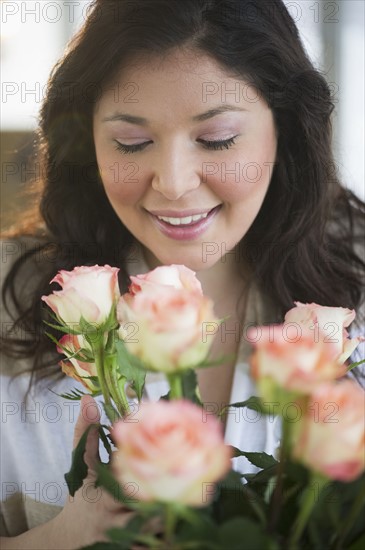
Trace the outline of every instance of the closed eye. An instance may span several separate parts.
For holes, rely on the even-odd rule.
[[[235,140],[238,136],[237,135],[225,140],[206,140],[198,139],[197,141],[202,144],[205,148],[212,150],[219,150],[228,149],[233,145],[235,144]]]
[[[149,144],[153,142],[151,141],[147,141],[142,143],[129,145],[120,143],[119,141],[115,140],[116,148],[116,149],[124,154],[133,153],[141,151]]]
[[[204,148],[211,150],[219,150],[228,149],[235,144],[235,140],[238,136],[237,135],[225,140],[209,140],[197,139],[197,142],[202,144]],[[152,141],[147,141],[142,143],[129,145],[121,143],[115,139],[116,149],[124,154],[134,153],[139,152],[145,149]]]

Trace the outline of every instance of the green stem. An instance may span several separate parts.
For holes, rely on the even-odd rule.
[[[175,373],[173,374],[168,374],[167,376],[170,387],[170,398],[173,399],[178,399],[183,398],[183,394],[182,377],[179,373]]]
[[[283,416],[282,429],[282,436],[280,448],[279,465],[278,464],[277,478],[275,487],[270,504],[271,512],[268,527],[269,533],[273,532],[279,519],[282,503],[283,494],[284,476],[285,467],[290,446],[290,433],[291,425]]]
[[[293,526],[292,534],[289,540],[289,549],[294,550],[297,548],[297,544],[307,524],[314,506],[319,497],[323,487],[328,480],[319,474],[312,473],[310,480],[305,489],[300,510]],[[318,495],[315,497],[315,492],[318,487]]]
[[[117,356],[115,353],[111,353],[106,356],[105,361],[105,374],[106,382],[110,395],[111,395],[119,413],[122,417],[126,416],[130,413],[128,401],[125,394],[124,389],[124,385],[125,379],[119,380]]]
[[[122,412],[120,409],[118,402],[118,398],[117,385],[114,380],[112,370],[113,365],[112,364],[112,358],[106,355],[104,365],[104,371],[106,383],[108,391],[116,405],[118,414],[122,416]]]
[[[125,384],[126,380],[125,376],[120,379],[117,371],[113,371],[114,378],[116,386],[118,397],[118,408],[124,418],[130,414],[130,410],[129,403],[126,396],[125,391]]]
[[[359,515],[361,510],[364,505],[364,492],[360,489],[351,508],[349,513],[341,526],[335,546],[334,545],[335,550],[340,550],[343,546],[343,542],[346,536]]]
[[[105,352],[106,353],[104,370],[106,375],[106,382],[110,393],[117,408],[118,413],[123,417],[124,417],[130,414],[129,404],[125,394],[124,387],[125,379],[119,380],[118,363],[115,345],[115,332],[110,332],[108,338],[108,340]]]
[[[104,352],[103,335],[97,338],[96,341],[91,342],[92,347],[94,355],[95,362],[99,384],[104,399],[105,405],[109,406],[111,405],[111,401],[106,382],[105,378],[104,369]]]
[[[174,541],[175,535],[175,528],[177,519],[173,505],[167,503],[165,510],[165,540],[167,548],[171,548]]]

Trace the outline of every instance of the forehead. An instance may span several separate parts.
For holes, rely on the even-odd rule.
[[[124,79],[132,74],[137,75],[149,74],[150,75],[162,73],[167,80],[174,81],[181,78],[203,78],[207,75],[215,75],[218,77],[228,78],[233,76],[232,72],[227,68],[222,66],[211,56],[197,50],[189,49],[177,48],[167,52],[164,56],[153,55],[135,56],[120,72],[117,77],[118,80]]]
[[[209,107],[218,103],[234,103],[241,104],[257,95],[252,84],[221,65],[214,59],[208,55],[198,51],[178,49],[163,56],[152,56],[136,57],[120,70],[114,79],[107,86],[96,107],[95,112],[121,106],[130,109],[141,108],[156,109],[160,106],[164,111],[190,109],[194,106],[201,108],[202,104]]]

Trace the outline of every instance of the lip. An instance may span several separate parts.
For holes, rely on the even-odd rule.
[[[171,210],[146,210],[154,216],[159,216],[179,218],[187,217],[196,215],[200,214],[204,214],[209,212],[215,208],[221,205],[217,205],[209,208],[203,209],[197,209],[199,208],[192,209],[175,211]]]
[[[151,219],[157,229],[166,236],[172,239],[182,241],[194,240],[201,236],[209,227],[220,210],[222,205],[219,205],[209,210],[201,210],[196,209],[177,213],[170,213],[173,211],[158,211],[158,215],[149,212]],[[157,215],[171,217],[182,217],[194,215],[209,212],[208,216],[190,225],[176,226],[171,225],[158,218]]]

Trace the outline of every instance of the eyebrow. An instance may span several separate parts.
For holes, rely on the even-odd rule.
[[[192,121],[199,122],[207,120],[225,112],[241,112],[247,110],[240,107],[229,105],[224,105],[219,107],[211,109],[207,111],[192,117]],[[120,113],[115,113],[115,114],[105,118],[101,121],[104,122],[123,121],[129,123],[142,126],[148,126],[148,120],[142,117]]]
[[[105,117],[101,122],[122,121],[143,126],[147,126],[148,122],[146,118],[121,113],[117,113],[109,117]]]
[[[195,116],[191,119],[194,121],[202,121],[207,120],[220,114],[226,112],[239,112],[246,111],[246,109],[237,106],[229,105],[222,105],[222,106],[215,108],[209,110],[205,112]]]

